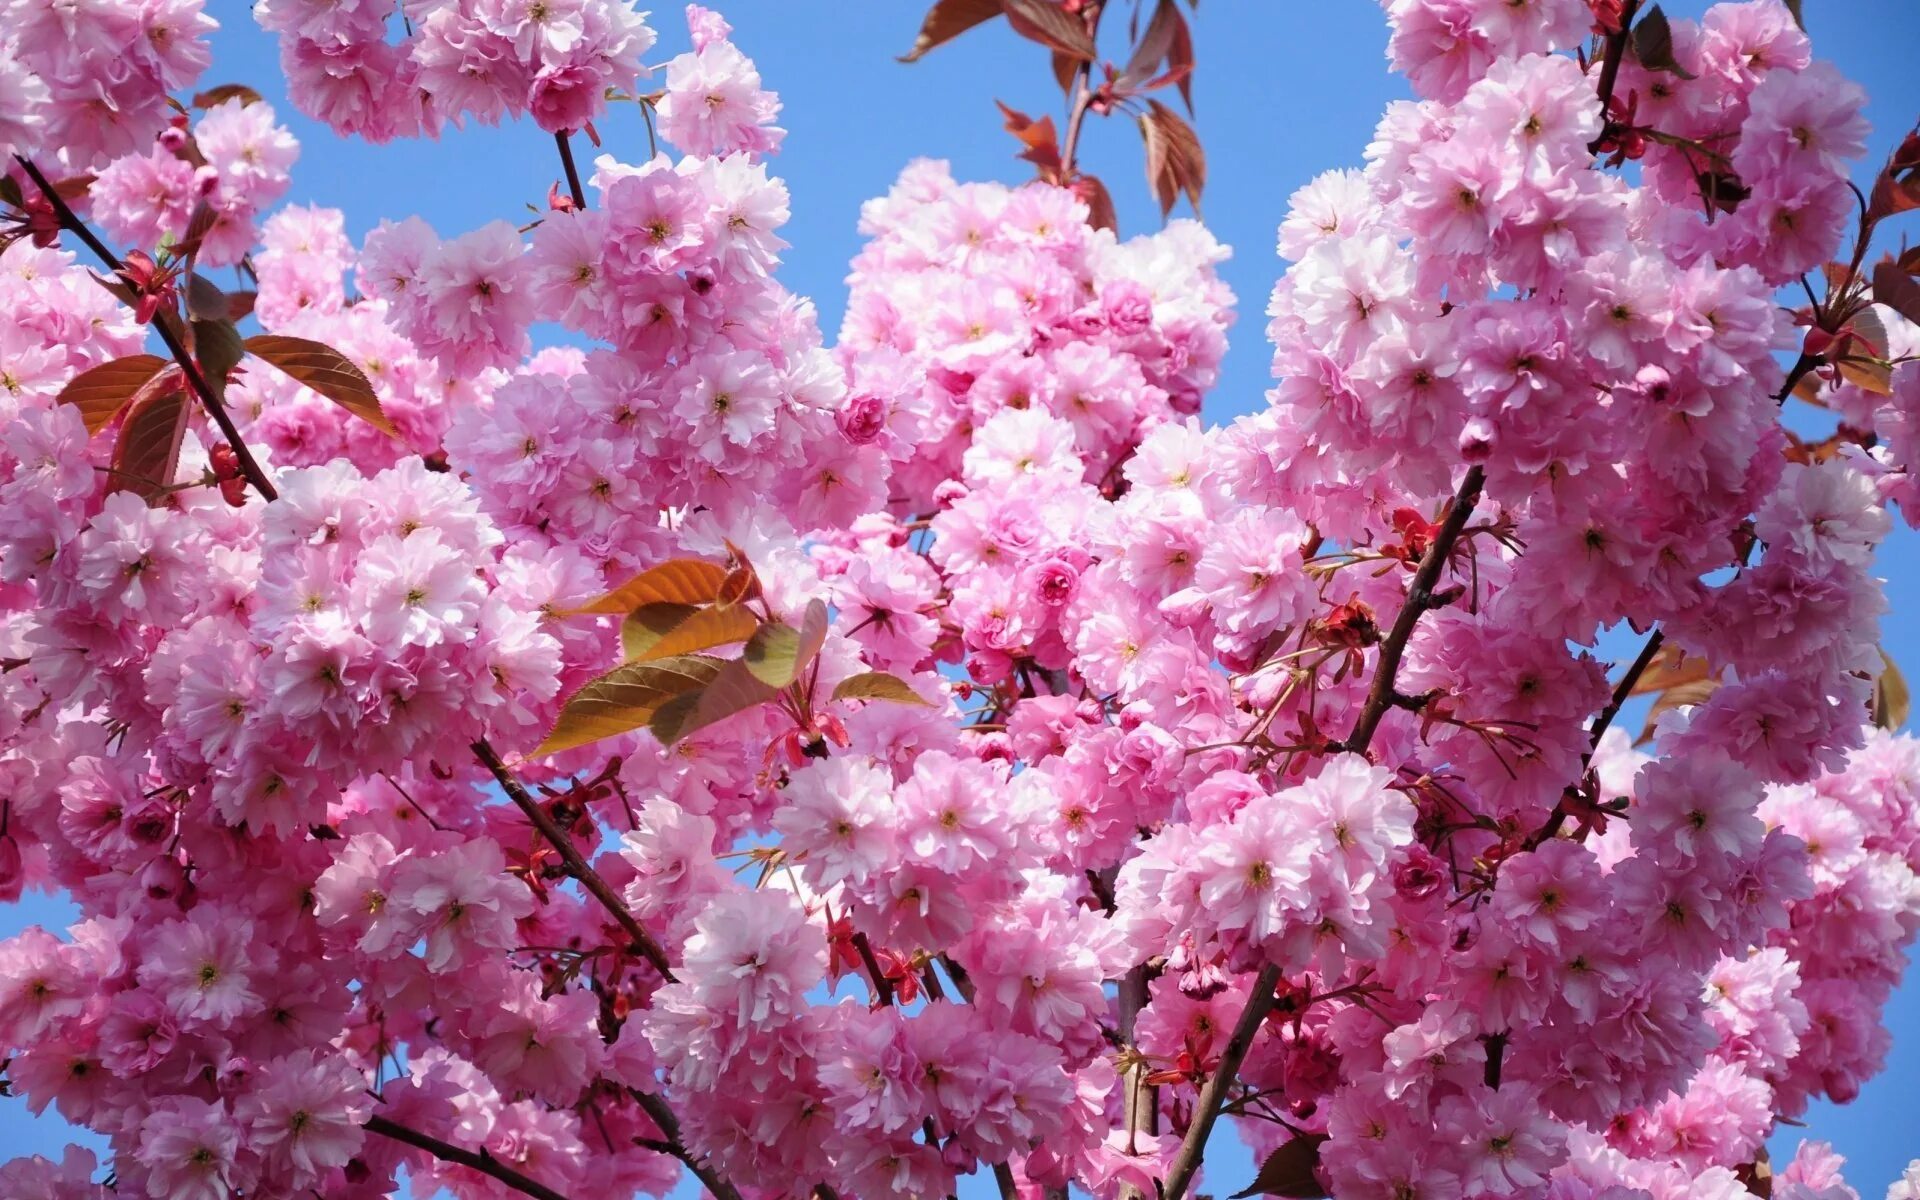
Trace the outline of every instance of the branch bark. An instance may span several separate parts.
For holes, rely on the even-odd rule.
[[[570,133],[563,130],[554,134],[565,175],[576,211],[586,211],[587,205],[583,184],[576,165],[570,142]]]
[[[491,1177],[537,1200],[570,1200],[566,1195],[546,1186],[503,1163],[485,1150],[471,1151],[433,1137],[376,1114],[367,1121],[364,1127],[370,1132],[420,1149],[443,1161],[467,1167]]]
[[[1434,606],[1433,590],[1479,499],[1484,483],[1484,471],[1478,466],[1468,469],[1451,501],[1437,535],[1420,563],[1404,604],[1380,650],[1367,701],[1343,749],[1363,754],[1385,713],[1393,705],[1396,673],[1407,643],[1421,616]],[[1161,1200],[1181,1200],[1201,1164],[1208,1139],[1253,1040],[1275,1002],[1282,971],[1270,963],[1257,974],[1251,994],[1217,1066],[1198,1096],[1193,1121],[1169,1168]]]
[[[1407,643],[1421,616],[1433,606],[1433,590],[1481,494],[1485,473],[1477,465],[1467,472],[1448,508],[1439,531],[1420,564],[1407,597],[1387,638],[1382,642],[1375,673],[1366,702],[1344,749],[1363,754],[1386,711],[1394,705],[1396,673]]]
[[[1632,22],[1637,13],[1639,0],[1626,0],[1621,15],[1620,29],[1607,37],[1598,89],[1602,127],[1600,135],[1588,146],[1590,153],[1598,154],[1605,143],[1612,126],[1611,103],[1620,68],[1631,33]]]
[[[478,760],[485,765],[520,810],[560,855],[569,874],[602,904],[632,939],[633,947],[669,982],[676,980],[663,948],[629,911],[621,897],[587,861],[566,833],[513,775],[487,740],[482,738],[471,747]]]
[[[687,1149],[681,1139],[678,1121],[667,1102],[659,1096],[637,1089],[629,1089],[629,1093],[667,1137],[671,1148],[669,1152],[681,1160],[717,1200],[742,1200],[740,1194],[727,1178],[715,1171]]]

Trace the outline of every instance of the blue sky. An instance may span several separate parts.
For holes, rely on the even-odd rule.
[[[830,339],[841,318],[847,264],[858,248],[857,211],[917,155],[949,159],[956,178],[1019,181],[1028,175],[992,104],[996,98],[1036,115],[1061,113],[1044,51],[991,24],[909,66],[893,61],[913,40],[924,0],[738,0],[722,6],[741,44],[785,102],[786,147],[774,164],[793,192],[784,283],[817,302]],[[1406,93],[1384,64],[1385,25],[1367,0],[1208,0],[1196,13],[1196,123],[1209,156],[1206,221],[1237,253],[1222,271],[1240,298],[1241,322],[1205,417],[1218,422],[1262,405],[1268,381],[1262,310],[1279,267],[1271,248],[1289,193],[1322,170],[1356,164],[1383,104]],[[450,132],[442,141],[373,147],[334,140],[285,104],[273,42],[256,29],[242,0],[208,0],[208,11],[224,23],[204,85],[242,81],[267,95],[304,145],[290,200],[341,207],[356,240],[383,217],[421,213],[443,233],[456,234],[498,218],[522,220],[559,174],[553,142],[530,123]],[[1911,1100],[1920,1070],[1920,985],[1909,981],[1887,1013],[1896,1041],[1887,1069],[1850,1107],[1817,1106],[1806,1129],[1775,1140],[1776,1159],[1786,1156],[1801,1133],[1830,1140],[1849,1160],[1849,1180],[1873,1200],[1920,1149],[1920,1109]],[[1874,132],[1868,161],[1877,165],[1920,113],[1920,75],[1911,64],[1920,36],[1920,0],[1804,0],[1816,52],[1868,87]],[[1089,119],[1080,162],[1106,179],[1116,198],[1123,234],[1148,231],[1159,223],[1142,175],[1139,138],[1130,119]],[[1911,675],[1920,675],[1920,628],[1910,616],[1920,604],[1920,539],[1901,528],[1881,552],[1893,614],[1885,623],[1885,646]],[[56,1119],[33,1120],[18,1100],[0,1099],[0,1155],[58,1151],[70,1134]],[[607,149],[630,162],[646,157],[646,138],[636,112],[627,110],[604,125]],[[1229,1195],[1252,1178],[1246,1153],[1222,1144],[1208,1190]],[[63,909],[38,898],[0,912],[0,937],[34,922],[64,926]],[[660,59],[685,47],[677,7],[659,9]],[[1891,231],[1920,241],[1920,215]],[[1694,0],[1672,0],[1675,15],[1697,15]],[[990,1195],[991,1184],[975,1180],[965,1193]]]

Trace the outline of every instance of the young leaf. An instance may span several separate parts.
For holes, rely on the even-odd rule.
[[[699,730],[778,697],[779,689],[765,683],[754,675],[742,659],[727,660],[708,685],[688,705],[677,705],[659,714],[652,728],[664,745],[670,745]]]
[[[99,364],[76,375],[59,393],[58,402],[77,406],[90,436],[96,434],[113,420],[148,382],[170,365],[169,361],[150,354],[136,354]]]
[[[728,575],[726,567],[703,560],[677,559],[650,568],[618,587],[583,605],[563,611],[560,615],[603,614],[625,614],[644,605],[662,603],[689,605],[707,605],[715,601]]]
[[[263,98],[256,90],[246,85],[234,83],[217,86],[195,94],[191,100],[192,107],[203,109],[211,108],[228,100],[238,98],[245,105],[261,103]]]
[[[1630,696],[1661,692],[1678,685],[1703,681],[1711,677],[1711,670],[1705,658],[1697,655],[1689,657],[1673,642],[1664,642],[1646,669],[1629,692]]]
[[[1001,0],[938,0],[927,13],[913,45],[907,54],[900,56],[898,61],[910,63],[916,61],[930,51],[974,27],[1001,15]]]
[[[1907,721],[1911,705],[1911,697],[1903,676],[1896,664],[1882,648],[1880,652],[1884,665],[1883,670],[1876,682],[1871,711],[1874,724],[1879,728],[1889,730],[1897,729]]]
[[[1641,732],[1634,741],[1635,746],[1643,745],[1653,740],[1656,730],[1657,718],[1667,711],[1704,703],[1720,685],[1717,679],[1708,678],[1698,681],[1678,684],[1663,691],[1657,696],[1648,712]]]
[[[747,643],[741,658],[747,669],[756,679],[774,688],[784,688],[796,680],[824,645],[827,628],[827,616],[825,603],[817,599],[811,601],[798,630],[783,623],[762,625]]]
[[[223,394],[230,373],[245,355],[246,348],[233,322],[222,317],[218,319],[195,319],[190,322],[194,338],[195,356],[216,397]]]
[[[739,607],[719,607],[693,608],[681,605],[643,605],[628,616],[622,625],[622,641],[629,661],[646,661],[670,657],[746,640],[755,634],[760,625],[751,613]],[[644,639],[651,637],[650,644],[639,645]]]
[[[246,350],[391,436],[398,436],[398,431],[384,415],[372,385],[360,369],[337,350],[309,339],[279,335],[258,335],[245,340]]]
[[[920,696],[904,681],[893,675],[882,672],[868,672],[848,677],[837,685],[832,694],[833,701],[856,700],[879,700],[908,705],[931,707],[931,703]]]
[[[1895,310],[1910,321],[1920,323],[1920,286],[1906,270],[1890,260],[1877,264],[1872,273],[1872,292],[1874,300]]]
[[[162,497],[172,482],[190,410],[184,388],[175,386],[151,391],[131,406],[114,449],[109,491],[133,490],[144,497],[150,504]]]
[[[1322,1200],[1329,1195],[1316,1176],[1315,1170],[1320,1160],[1320,1148],[1329,1138],[1324,1134],[1304,1134],[1295,1137],[1278,1147],[1262,1164],[1253,1183],[1235,1195],[1234,1200],[1260,1195],[1294,1198],[1298,1200]]]
[[[1633,29],[1632,40],[1635,55],[1640,64],[1648,70],[1669,72],[1685,79],[1692,79],[1696,76],[1681,66],[1674,57],[1671,23],[1656,3]]]
[[[996,100],[1006,119],[1005,128],[1016,136],[1026,148],[1017,158],[1036,164],[1044,178],[1057,178],[1064,164],[1057,143],[1055,127],[1050,115],[1037,120]]]
[[[231,306],[228,296],[216,285],[197,272],[190,272],[187,280],[186,295],[188,316],[195,319],[220,320],[229,319]]]
[[[1057,0],[1002,0],[1002,7],[1012,28],[1021,35],[1081,62],[1091,62],[1098,56],[1091,34],[1078,14],[1069,13]]]
[[[1160,204],[1164,218],[1170,213],[1179,195],[1184,192],[1197,212],[1205,183],[1206,167],[1204,152],[1192,128],[1170,109],[1156,100],[1149,100],[1147,113],[1139,118],[1146,154],[1146,174]]]
[[[1175,0],[1158,0],[1153,16],[1117,82],[1126,88],[1143,90],[1177,80],[1186,108],[1191,114],[1191,72],[1194,60],[1191,32]],[[1166,67],[1166,75],[1159,75],[1162,62]]]
[[[720,672],[725,660],[699,655],[689,655],[621,666],[585,684],[565,702],[554,727],[534,753],[549,754],[583,745],[648,725],[662,704],[707,686]]]
[[[1097,176],[1082,171],[1073,182],[1072,190],[1088,204],[1088,224],[1094,228],[1117,232],[1117,213],[1112,196],[1104,184]]]
[[[692,605],[665,603],[641,605],[628,615],[620,626],[624,662],[632,662],[640,660],[647,656],[646,652],[658,643],[666,634],[700,610]]]

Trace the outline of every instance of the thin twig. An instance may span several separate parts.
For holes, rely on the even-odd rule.
[[[541,1200],[570,1200],[564,1194],[544,1185],[503,1163],[486,1150],[472,1151],[448,1143],[376,1114],[365,1123],[365,1128],[370,1132],[420,1149],[443,1161],[470,1168],[489,1176],[523,1193]]]
[[[587,203],[583,184],[578,171],[570,144],[570,132],[562,130],[554,134],[565,175],[576,211],[586,211]]]
[[[619,895],[581,854],[568,835],[511,773],[489,742],[484,738],[472,744],[472,750],[527,818],[560,855],[569,874],[580,882],[608,911],[628,934],[636,950],[669,982],[676,980],[663,948],[630,912]]]

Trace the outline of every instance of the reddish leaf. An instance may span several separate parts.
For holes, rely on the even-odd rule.
[[[211,108],[231,99],[240,99],[245,106],[263,102],[263,97],[254,89],[244,84],[230,83],[221,85],[199,92],[192,97],[191,103],[193,107],[203,109]]]
[[[1025,114],[1000,102],[995,102],[1006,117],[1005,128],[1019,139],[1026,148],[1018,157],[1037,166],[1044,177],[1057,177],[1063,165],[1051,116],[1036,121]]]
[[[1082,173],[1073,181],[1072,188],[1088,205],[1088,223],[1094,228],[1117,232],[1117,214],[1114,202],[1108,189],[1098,177],[1087,173]]]
[[[168,360],[146,354],[136,354],[96,365],[76,375],[60,392],[57,402],[76,405],[90,435],[96,434],[111,423],[145,385],[169,365]]]
[[[1071,56],[1055,52],[1051,56],[1051,69],[1056,80],[1063,92],[1071,96],[1074,90],[1075,79],[1082,65],[1081,61]]]
[[[758,597],[762,590],[757,574],[750,565],[745,565],[745,557],[736,551],[733,558],[743,564],[729,572],[715,600],[716,605],[721,608],[728,608]]]
[[[1150,90],[1177,81],[1188,111],[1192,111],[1190,74],[1193,66],[1193,47],[1190,29],[1175,0],[1158,0],[1153,16],[1117,81],[1124,87],[1139,90]],[[1163,62],[1167,68],[1163,75],[1159,72]]]
[[[1001,14],[1001,0],[938,0],[927,13],[912,48],[897,61],[915,62],[930,51],[974,27]]]
[[[1632,43],[1635,55],[1640,64],[1648,70],[1669,72],[1687,80],[1696,77],[1680,65],[1674,56],[1672,31],[1670,21],[1656,3],[1632,30]]]
[[[1890,307],[1910,321],[1920,324],[1920,283],[1916,283],[1910,274],[1889,259],[1875,266],[1872,276],[1873,300]]]
[[[167,387],[143,396],[131,406],[114,450],[108,491],[132,490],[152,503],[164,496],[172,482],[190,410],[183,387]]]
[[[1056,0],[1002,0],[1002,6],[1011,27],[1021,35],[1081,62],[1091,62],[1098,56],[1092,37],[1080,16],[1069,12]]]
[[[245,349],[385,433],[397,437],[399,432],[384,415],[372,385],[360,368],[335,349],[310,339],[277,335],[258,335],[245,340]]]
[[[1169,108],[1157,101],[1149,100],[1147,113],[1139,119],[1146,152],[1146,174],[1165,217],[1170,213],[1179,195],[1184,192],[1197,213],[1205,183],[1206,167],[1204,152],[1192,128]]]
[[[620,586],[583,605],[564,611],[561,615],[597,614],[625,614],[648,604],[668,603],[687,605],[707,605],[715,600],[728,575],[726,568],[704,560],[679,559],[666,562],[641,573]]]
[[[1920,129],[1908,134],[1875,181],[1866,220],[1871,224],[1883,218],[1920,207]]]
[[[1277,1148],[1262,1164],[1255,1180],[1247,1189],[1235,1194],[1234,1200],[1259,1195],[1277,1196],[1302,1200],[1321,1200],[1329,1195],[1318,1179],[1315,1170],[1320,1161],[1320,1148],[1328,1139],[1327,1135],[1309,1133],[1294,1137]]]

